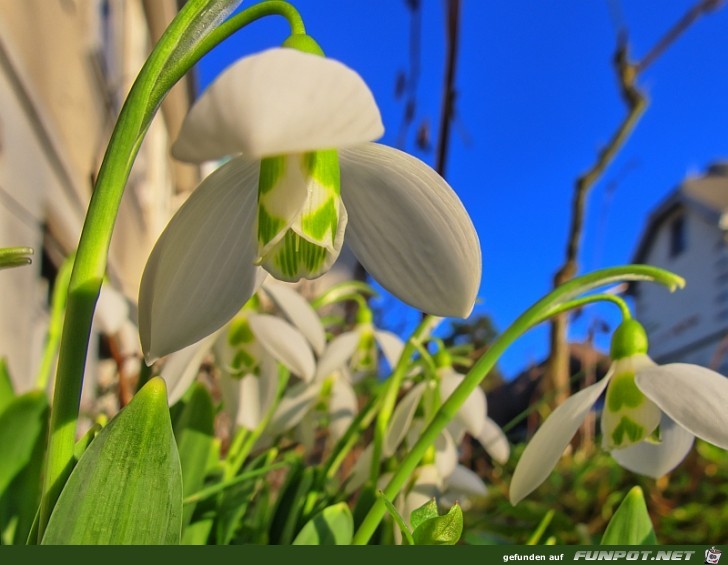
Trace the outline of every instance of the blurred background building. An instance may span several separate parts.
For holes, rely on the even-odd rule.
[[[175,0],[0,0],[0,247],[28,246],[36,250],[32,266],[3,271],[0,282],[0,355],[5,356],[17,389],[32,387],[47,329],[49,293],[62,260],[75,249],[96,175],[115,120],[125,96],[151,48],[179,7]],[[111,247],[108,271],[110,286],[132,305],[136,300],[141,273],[154,241],[179,202],[199,181],[199,169],[170,160],[168,148],[195,94],[191,79],[183,79],[165,101],[144,142],[125,193]],[[96,330],[90,362],[110,353]],[[104,300],[100,311],[109,307]]]
[[[679,301],[660,285],[638,283],[631,285],[631,293],[635,299],[636,316],[644,325],[650,341],[650,354],[658,363],[681,362],[699,364],[728,375],[728,161],[711,164],[704,174],[689,176],[655,208],[647,220],[632,262],[652,264],[674,272],[688,279]]]

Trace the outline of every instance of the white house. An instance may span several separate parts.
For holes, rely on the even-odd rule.
[[[36,250],[32,266],[0,271],[0,355],[6,358],[18,390],[31,388],[40,360],[48,319],[48,291],[63,258],[75,249],[96,174],[115,120],[125,96],[149,51],[179,7],[175,0],[0,0],[0,247],[28,246]],[[111,247],[108,273],[112,286],[130,303],[135,302],[142,270],[154,242],[180,200],[199,182],[199,169],[176,162],[169,157],[169,146],[192,100],[194,90],[189,80],[183,80],[168,96],[143,145],[126,191]],[[91,347],[105,343],[95,334]],[[99,354],[92,352],[91,365]]]
[[[630,286],[630,293],[634,296],[637,319],[645,326],[650,342],[650,355],[658,362],[688,362],[710,367],[728,375],[728,162],[719,162],[710,166],[703,175],[689,177],[668,196],[649,217],[632,262],[649,264],[665,268],[685,278],[687,282],[686,288],[672,295],[660,285],[636,283]]]

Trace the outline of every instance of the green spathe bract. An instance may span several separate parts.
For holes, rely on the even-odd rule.
[[[161,378],[152,378],[132,400],[99,434],[84,453],[69,478],[52,513],[42,544],[136,544],[176,544],[180,542],[182,519],[182,480],[180,463],[167,405],[166,386]]]

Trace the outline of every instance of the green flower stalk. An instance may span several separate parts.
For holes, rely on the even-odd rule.
[[[41,539],[55,503],[72,468],[76,427],[81,389],[93,314],[106,269],[108,250],[121,199],[133,162],[152,119],[169,89],[208,51],[235,31],[264,16],[277,14],[286,17],[295,32],[305,31],[299,15],[292,6],[284,2],[264,2],[242,12],[216,28],[237,6],[238,0],[189,0],[171,23],[145,63],[130,91],[116,124],[103,161],[85,220],[70,281],[67,308],[61,342],[51,421],[38,531]]]

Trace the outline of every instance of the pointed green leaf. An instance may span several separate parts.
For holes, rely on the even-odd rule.
[[[413,537],[415,541],[416,545],[454,545],[459,541],[463,528],[463,516],[462,511],[459,505],[455,504],[447,514],[429,519],[420,524],[413,532]]]
[[[353,518],[347,503],[342,502],[326,508],[307,522],[293,541],[293,545],[349,545],[353,537]]]
[[[162,378],[154,377],[142,388],[131,401],[98,435],[84,453],[70,476],[51,515],[42,544],[179,544],[181,535],[182,515],[182,481],[179,457],[173,434],[167,404],[166,387]]]
[[[427,520],[439,516],[436,500],[432,498],[422,506],[412,511],[410,518],[410,522],[413,528],[417,528],[421,524]]]
[[[207,388],[200,382],[193,384],[182,411],[174,427],[174,431],[177,442],[182,472],[183,490],[183,496],[186,497],[199,491],[203,486],[208,467],[208,463],[215,446],[214,431],[214,410],[213,401]],[[195,504],[187,504],[184,509],[183,526],[189,524],[195,508]]]
[[[601,545],[656,545],[657,541],[647,509],[642,489],[636,485],[629,491],[611,519],[601,541]]]
[[[0,358],[0,415],[4,410],[16,396],[14,390],[11,378],[7,366],[6,358]]]
[[[30,462],[36,442],[47,427],[46,416],[48,408],[48,401],[44,392],[34,391],[18,397],[9,403],[0,416],[0,494],[4,493],[8,486],[23,468]]]
[[[45,407],[40,418],[40,426],[41,430],[34,442],[28,463],[17,472],[0,499],[0,539],[2,544],[25,544],[37,513],[40,500],[40,486],[47,442],[48,414],[47,401],[43,400],[39,403]],[[4,451],[0,445],[0,452]]]

